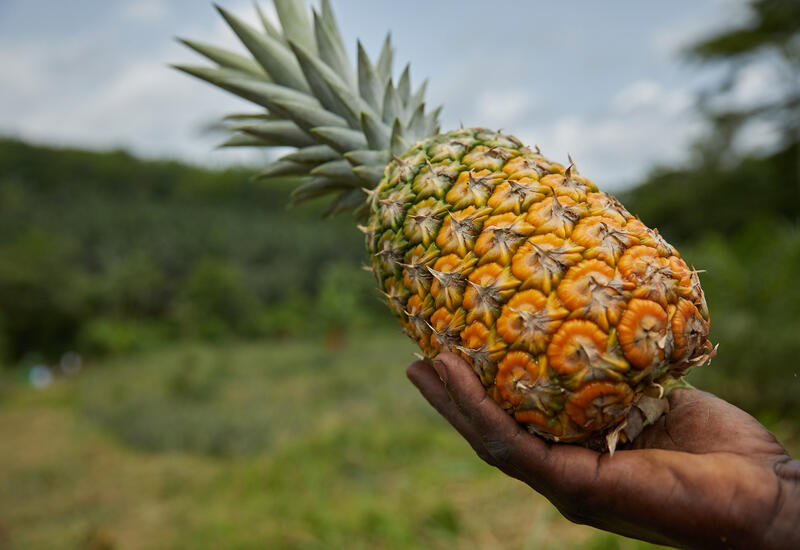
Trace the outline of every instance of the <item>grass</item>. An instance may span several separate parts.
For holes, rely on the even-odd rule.
[[[49,549],[215,549],[219,548],[344,549],[456,548],[463,549],[638,549],[652,546],[569,523],[546,501],[524,485],[483,464],[405,379],[403,367],[415,348],[394,334],[377,333],[351,339],[336,353],[311,340],[212,346],[180,344],[160,351],[90,364],[74,377],[60,378],[45,390],[34,390],[17,375],[5,374],[0,405],[0,548]]]

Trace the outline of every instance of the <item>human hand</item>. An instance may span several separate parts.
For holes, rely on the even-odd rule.
[[[574,445],[552,443],[529,433],[490,398],[468,364],[453,353],[441,353],[432,365],[419,360],[408,367],[407,374],[426,399],[450,422],[484,461],[532,487],[552,502],[565,517],[575,522],[655,543],[686,548],[775,549],[800,548],[800,461],[793,461],[774,436],[749,414],[710,394],[696,390],[677,389],[669,394],[670,412],[645,429],[628,448],[619,450],[612,456]]]

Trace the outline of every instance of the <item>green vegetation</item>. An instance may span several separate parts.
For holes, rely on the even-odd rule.
[[[412,358],[413,344],[393,332],[356,334],[336,353],[310,340],[228,345],[182,345],[89,364],[78,376],[57,379],[47,390],[31,390],[8,370],[0,379],[6,390],[0,416],[0,438],[13,452],[0,453],[0,547],[49,550],[53,548],[202,549],[212,548],[349,549],[461,548],[466,549],[644,549],[652,546],[571,524],[535,492],[479,461],[468,446],[405,380],[402,364]]]
[[[696,368],[690,376],[692,383],[717,394],[751,412],[792,419],[800,426],[800,366],[797,359],[800,355],[800,249],[800,180],[793,164],[799,161],[797,144],[763,158],[749,157],[728,168],[660,170],[645,183],[621,197],[625,205],[652,227],[657,227],[669,241],[677,246],[686,262],[702,272],[700,276],[711,314],[711,340],[721,345],[711,367]]]
[[[54,360],[70,348],[91,356],[155,347],[176,339],[218,341],[316,335],[335,349],[350,330],[369,325],[396,326],[373,288],[371,276],[359,268],[364,256],[361,238],[349,217],[323,220],[315,207],[286,210],[291,182],[265,184],[253,181],[248,170],[209,171],[172,162],[143,162],[123,153],[99,153],[43,148],[8,140],[0,142],[0,344],[9,364]],[[800,285],[800,231],[797,224],[800,184],[791,164],[797,160],[797,145],[766,157],[748,157],[729,167],[663,169],[621,198],[631,210],[677,245],[689,263],[700,269],[712,316],[712,339],[720,344],[720,354],[710,368],[696,369],[692,381],[755,413],[799,419],[800,383],[795,357],[800,356]]]
[[[306,206],[287,210],[292,182],[253,182],[251,170],[210,171],[173,162],[144,162],[122,152],[102,153],[37,147],[8,139],[0,141],[0,339],[6,358],[14,362],[28,353],[53,359],[69,348],[92,353],[124,352],[180,337],[208,338],[281,336],[358,325],[365,316],[384,321],[389,319],[368,273],[359,269],[365,255],[362,236],[348,217],[321,222],[321,209]],[[342,316],[342,301],[347,302],[353,315]],[[330,284],[336,284],[336,296],[331,299]]]
[[[699,270],[712,317],[711,338],[721,345],[711,368],[696,369],[690,378],[693,382],[762,417],[784,418],[800,427],[800,296],[800,89],[796,84],[800,68],[800,3],[783,0],[751,0],[748,17],[735,26],[703,39],[684,52],[690,62],[715,65],[723,76],[698,96],[698,108],[710,124],[707,134],[695,145],[693,159],[685,166],[657,168],[647,180],[621,197],[625,205],[679,248],[684,258]],[[757,66],[773,75],[770,92],[746,104],[730,96],[745,71]],[[771,150],[758,154],[745,148],[741,137],[748,129],[763,136],[765,127],[775,137]]]

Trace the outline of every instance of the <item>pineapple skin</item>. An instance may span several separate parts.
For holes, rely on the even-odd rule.
[[[715,353],[708,339],[709,315],[697,272],[687,266],[675,249],[591,181],[523,145],[517,138],[482,128],[468,128],[441,134],[420,142],[388,164],[380,184],[369,193],[370,218],[364,231],[373,271],[393,313],[428,358],[446,350],[458,354],[470,363],[490,396],[529,431],[555,441],[614,444],[634,438],[643,425],[663,412],[643,405],[684,374],[689,367],[707,362]]]

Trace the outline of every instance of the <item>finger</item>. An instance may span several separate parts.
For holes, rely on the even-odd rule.
[[[437,373],[430,364],[422,361],[418,361],[411,364],[407,369],[407,375],[410,380],[419,390],[428,402],[464,437],[480,458],[495,467],[495,461],[483,446],[479,435],[452,401]]]
[[[742,449],[742,442],[747,441],[750,455],[772,456],[785,451],[778,441],[753,417],[729,403],[709,393],[694,389],[676,389],[669,393],[670,411],[658,420],[651,429],[644,431],[634,443],[634,448],[657,448],[686,451],[698,453],[727,452],[739,453]]]
[[[699,401],[715,400],[717,398],[711,394],[696,389],[682,388],[678,388],[669,392],[667,396],[670,406],[670,410],[674,410],[680,406]]]
[[[597,452],[576,445],[547,443],[541,438],[527,432],[507,413],[489,397],[469,365],[459,357],[450,353],[441,353],[434,361],[434,365],[455,405],[479,436],[483,445],[504,472],[525,482],[549,499],[563,511],[573,508],[577,502],[590,493],[608,491],[619,477],[619,472],[610,471],[605,476],[605,470],[598,468],[600,456]]]
[[[540,439],[524,431],[520,425],[494,401],[490,398],[469,365],[461,358],[451,353],[442,353],[435,358],[434,367],[442,380],[455,405],[466,419],[472,428],[480,437],[482,444],[498,463],[526,467],[530,464],[541,464],[545,461],[547,453],[547,445]]]

